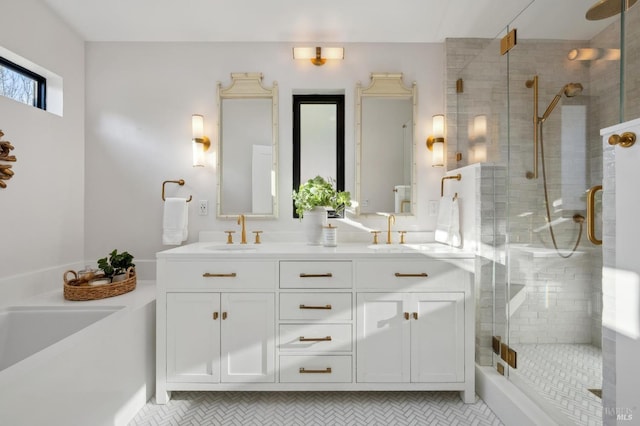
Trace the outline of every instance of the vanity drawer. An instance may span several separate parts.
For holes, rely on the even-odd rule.
[[[351,320],[352,316],[352,297],[351,293],[280,293],[280,319],[287,320]]]
[[[282,324],[280,327],[279,339],[280,337],[280,351],[317,352],[347,352],[352,350],[352,328],[351,324]]]
[[[334,356],[330,355],[312,356],[286,356],[280,356],[280,382],[285,383],[348,383],[352,382],[352,360],[351,356]]]
[[[280,261],[280,288],[313,288],[317,289],[332,288],[352,288],[352,261]]]
[[[470,276],[467,272],[445,261],[431,260],[414,260],[408,261],[383,260],[379,261],[359,261],[356,266],[356,289],[380,289],[398,291],[464,291]]]
[[[163,279],[165,288],[214,289],[272,289],[276,287],[277,273],[277,263],[273,261],[259,261],[187,262],[173,261],[166,264]]]

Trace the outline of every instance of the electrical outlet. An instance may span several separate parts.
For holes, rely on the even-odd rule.
[[[208,200],[200,200],[199,203],[199,215],[204,216],[208,215]]]
[[[434,200],[429,200],[428,203],[428,216],[437,216],[438,212],[438,202]]]

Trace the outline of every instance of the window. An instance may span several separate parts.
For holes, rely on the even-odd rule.
[[[33,72],[0,56],[0,94],[20,102],[45,110],[46,108],[46,79],[40,75]]]

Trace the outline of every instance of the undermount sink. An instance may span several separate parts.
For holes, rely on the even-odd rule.
[[[256,245],[240,244],[220,244],[206,247],[204,247],[208,250],[217,251],[256,251],[257,249]]]

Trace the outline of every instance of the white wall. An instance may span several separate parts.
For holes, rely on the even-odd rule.
[[[396,229],[433,230],[436,218],[427,216],[427,201],[439,199],[439,182],[443,169],[431,167],[423,142],[431,130],[431,115],[444,112],[443,46],[439,44],[346,44],[344,61],[331,61],[319,68],[306,61],[294,61],[291,54],[293,45],[285,43],[87,43],[86,54],[86,253],[88,259],[98,258],[114,248],[135,254],[141,276],[153,276],[155,252],[167,248],[161,244],[162,199],[160,186],[164,180],[185,178],[185,187],[167,186],[168,195],[193,195],[194,200],[208,199],[210,208],[216,204],[216,172],[214,168],[191,168],[190,118],[195,112],[205,115],[205,132],[216,145],[216,81],[229,85],[231,72],[262,72],[267,87],[277,80],[279,87],[279,144],[279,219],[271,221],[248,221],[248,228],[264,230],[263,241],[269,241],[270,235],[278,231],[302,231],[302,225],[292,217],[292,94],[295,90],[344,91],[346,118],[346,189],[354,192],[354,145],[355,88],[358,81],[368,84],[370,72],[403,72],[406,85],[416,80],[418,90],[417,145],[418,217],[397,219]],[[198,231],[236,229],[236,222],[216,220],[213,207],[207,216],[198,216],[194,202],[190,207],[188,242],[198,241]],[[367,218],[369,224],[379,229],[387,227],[382,217]]]
[[[62,77],[64,86],[63,116],[54,115],[0,96],[0,127],[5,133],[4,139],[12,142],[17,160],[13,167],[15,174],[5,189],[0,189],[0,223],[2,230],[0,249],[0,304],[5,304],[50,286],[61,287],[61,270],[82,261],[84,250],[84,42],[38,0],[2,0],[2,24],[0,28],[0,46]]]

